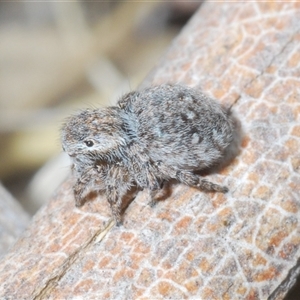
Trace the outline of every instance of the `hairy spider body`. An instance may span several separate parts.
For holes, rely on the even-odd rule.
[[[140,91],[128,93],[119,100],[116,106],[100,109],[87,109],[69,118],[63,127],[61,132],[63,149],[68,153],[73,162],[73,168],[77,181],[74,187],[76,206],[83,206],[85,194],[92,189],[105,191],[114,217],[117,223],[121,222],[120,211],[123,197],[134,184],[142,189],[149,189],[152,196],[159,190],[164,182],[174,179],[187,185],[195,187],[208,191],[227,192],[227,188],[210,182],[194,173],[220,163],[226,150],[233,140],[233,128],[231,118],[223,108],[215,101],[196,90],[185,86],[165,84]]]

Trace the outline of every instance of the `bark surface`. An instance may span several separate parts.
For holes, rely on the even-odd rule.
[[[231,164],[217,174],[209,175],[210,180],[227,185],[230,191],[226,194],[205,193],[182,185],[174,185],[168,198],[153,208],[148,206],[149,199],[146,191],[139,193],[125,211],[123,227],[114,227],[110,220],[110,211],[105,198],[100,196],[94,201],[87,202],[83,208],[75,209],[71,179],[65,182],[47,205],[37,213],[28,229],[5,258],[0,263],[0,298],[15,299],[141,299],[282,299],[293,283],[299,271],[300,243],[299,209],[300,195],[300,3],[252,3],[205,3],[186,26],[142,86],[171,82],[197,86],[232,110],[241,123],[244,132],[240,153]]]

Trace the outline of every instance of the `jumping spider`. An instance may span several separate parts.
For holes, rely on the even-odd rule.
[[[133,185],[143,189],[149,189],[154,203],[155,193],[160,190],[164,182],[174,179],[189,186],[196,187],[206,191],[227,192],[228,188],[211,182],[195,174],[196,171],[202,170],[220,163],[224,157],[224,153],[233,140],[233,127],[230,115],[215,101],[196,90],[182,85],[173,85],[165,84],[126,94],[118,101],[117,106],[113,106],[102,109],[87,109],[70,117],[63,126],[61,133],[63,148],[71,158],[73,163],[73,168],[77,181],[74,187],[75,202],[78,207],[83,205],[85,196],[90,190],[104,190],[111,208],[113,216],[117,224],[121,223],[120,211],[123,197]]]

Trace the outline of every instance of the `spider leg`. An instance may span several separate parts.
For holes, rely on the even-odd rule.
[[[106,194],[108,202],[109,202],[112,214],[117,226],[120,226],[122,223],[121,216],[122,206],[122,202],[123,198],[131,188],[131,178],[128,173],[127,170],[121,167],[112,167],[109,171],[106,178],[105,182],[106,188]]]
[[[165,175],[175,179],[182,183],[189,186],[198,188],[207,191],[212,192],[212,191],[216,192],[220,192],[224,193],[228,192],[228,188],[224,186],[217,184],[211,182],[207,180],[202,178],[201,176],[197,175],[190,171],[186,170],[179,170],[173,167],[167,166],[160,163],[158,167],[161,173]]]
[[[154,207],[159,201],[157,199],[159,195],[162,191],[164,188],[165,183],[163,180],[158,187],[156,185],[156,187],[152,189],[150,188],[149,190],[150,202],[148,203],[150,207]]]
[[[205,191],[212,192],[220,192],[224,193],[228,192],[228,188],[224,186],[214,183],[202,178],[199,176],[194,174],[194,173],[186,171],[177,171],[176,178],[179,181],[189,186],[199,188]]]
[[[94,174],[95,174],[95,170],[92,168],[84,172],[80,178],[78,178],[73,188],[75,200],[75,203],[76,207],[79,207],[83,205],[85,201],[85,198],[82,196],[89,185],[91,181]]]
[[[107,186],[106,193],[107,199],[110,205],[111,210],[112,214],[117,226],[120,226],[122,222],[121,221],[121,212],[122,196],[121,198],[117,187],[115,186]]]

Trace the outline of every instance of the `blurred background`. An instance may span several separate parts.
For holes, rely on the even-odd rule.
[[[58,186],[69,174],[69,162],[67,157],[61,153],[59,130],[65,117],[81,108],[113,105],[119,97],[130,90],[134,90],[156,63],[173,39],[202,2],[160,1],[145,2],[141,1],[110,1],[86,2],[82,1],[62,2],[0,2],[0,180],[31,215],[47,200]]]

